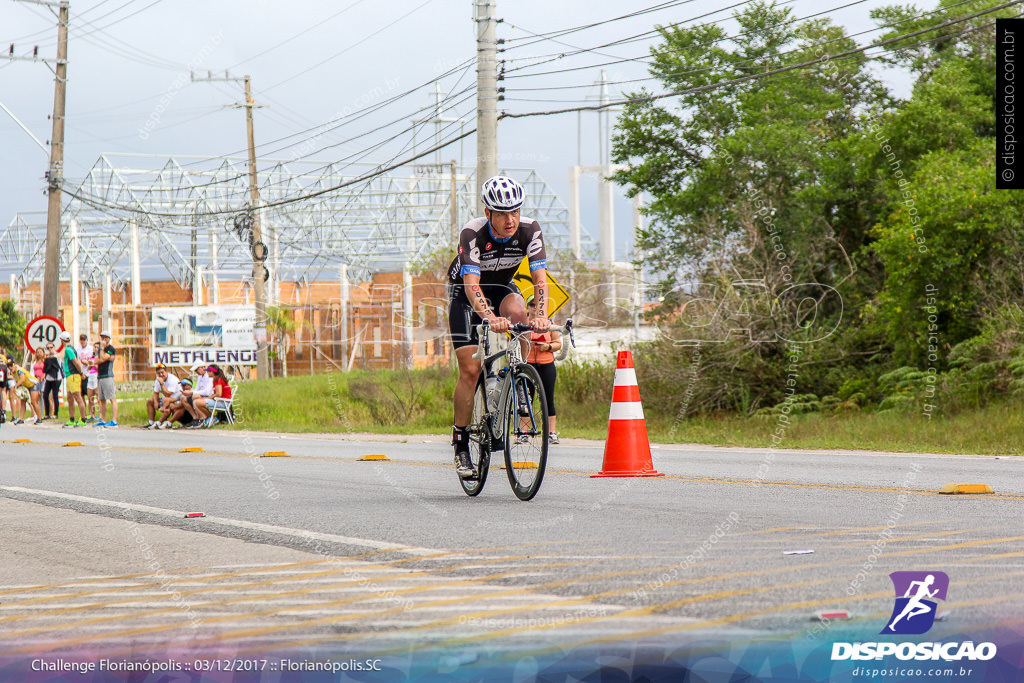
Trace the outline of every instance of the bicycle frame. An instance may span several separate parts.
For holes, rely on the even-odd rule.
[[[500,441],[506,435],[508,411],[504,409],[513,398],[515,389],[512,379],[512,368],[523,363],[521,344],[522,337],[531,332],[531,328],[509,330],[511,338],[507,348],[493,354],[489,354],[490,348],[489,325],[486,321],[476,327],[479,343],[477,351],[473,357],[481,360],[481,371],[486,379],[499,378],[500,386],[493,406],[488,392],[484,391],[484,409],[492,441]],[[566,359],[570,346],[574,344],[571,318],[563,326],[551,326],[552,330],[565,333],[569,336],[570,344],[563,344],[562,350],[556,360],[560,361]],[[493,363],[504,356],[508,356],[507,371],[503,377],[492,371]],[[536,420],[531,410],[530,418],[531,424],[535,424]],[[540,429],[546,430],[548,425],[541,425]],[[498,422],[494,423],[497,415]]]
[[[478,326],[478,336],[481,342],[474,357],[482,360],[482,370],[485,380],[495,378],[501,383],[492,406],[490,392],[484,392],[484,409],[493,442],[504,439],[507,427],[507,410],[503,410],[513,398],[514,386],[512,382],[512,368],[523,362],[520,345],[521,337],[530,331],[511,332],[512,337],[507,348],[489,355],[490,340],[488,332],[490,327],[486,323]],[[503,377],[492,371],[494,362],[505,356],[509,356],[507,371]]]

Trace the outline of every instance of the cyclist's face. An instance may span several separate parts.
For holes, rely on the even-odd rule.
[[[509,237],[519,228],[520,214],[520,209],[508,212],[503,212],[487,210],[489,220],[495,233],[498,237],[505,238]]]

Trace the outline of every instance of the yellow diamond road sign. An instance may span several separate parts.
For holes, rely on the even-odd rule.
[[[553,316],[569,299],[569,295],[566,291],[555,279],[549,270],[547,276],[549,298],[548,317]],[[523,259],[513,279],[525,298],[529,298],[533,291],[533,281],[530,273],[528,259]]]

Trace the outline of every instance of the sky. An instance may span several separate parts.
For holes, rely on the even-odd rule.
[[[340,130],[324,132],[324,125],[342,113],[359,112],[453,70],[441,83],[444,93],[474,85],[475,28],[470,0],[205,0],[71,0],[64,176],[79,180],[103,153],[215,157],[245,151],[244,110],[232,105],[242,99],[239,82],[191,82],[188,69],[251,77],[256,102],[255,133],[261,165],[266,158],[288,159],[297,154],[323,163],[353,156],[377,164],[413,149],[408,134],[376,150],[370,147],[407,125],[434,99],[434,85],[426,86]],[[736,33],[729,2],[688,0],[664,2],[497,0],[498,37],[506,40],[506,112],[538,111],[597,102],[602,67],[611,81],[635,81],[609,86],[612,99],[644,85],[657,92],[643,64],[653,39],[642,35],[656,24],[715,22]],[[598,164],[604,143],[595,113],[504,119],[499,125],[498,149],[501,167],[535,168],[568,204],[568,169],[573,163]],[[44,178],[48,156],[12,118],[0,110],[0,225],[6,226],[17,212],[46,211]],[[53,75],[44,63],[0,59],[0,100],[41,142],[49,141],[54,85]],[[56,19],[48,8],[20,0],[0,0],[0,50],[28,56],[38,44],[40,57],[56,57]],[[854,33],[874,27],[868,11],[891,2],[864,0],[860,2],[788,0],[796,18],[828,10],[828,16]],[[630,202],[622,195],[616,201],[617,259],[630,259]],[[583,225],[597,237],[596,179],[584,177],[581,193]],[[464,116],[468,130],[476,124],[472,88],[446,116]],[[473,137],[443,151],[443,160],[462,157],[468,166],[475,166]],[[896,93],[906,96],[906,77],[892,71],[882,74]],[[639,40],[573,56],[557,55],[593,47],[634,35]],[[589,29],[541,40],[534,35],[589,24]],[[659,9],[626,19],[612,20],[645,7]],[[396,124],[375,133],[369,130],[393,120]],[[857,37],[862,44],[879,34]],[[422,134],[416,148],[425,149]]]

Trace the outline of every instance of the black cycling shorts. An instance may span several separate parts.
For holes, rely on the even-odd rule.
[[[482,319],[473,309],[469,301],[464,285],[448,283],[449,312],[449,329],[453,346],[456,350],[465,346],[476,346],[479,342],[476,332],[475,327],[482,323]],[[484,295],[495,314],[500,315],[500,304],[508,294],[521,294],[520,289],[511,281],[505,284],[489,285],[480,285]]]

